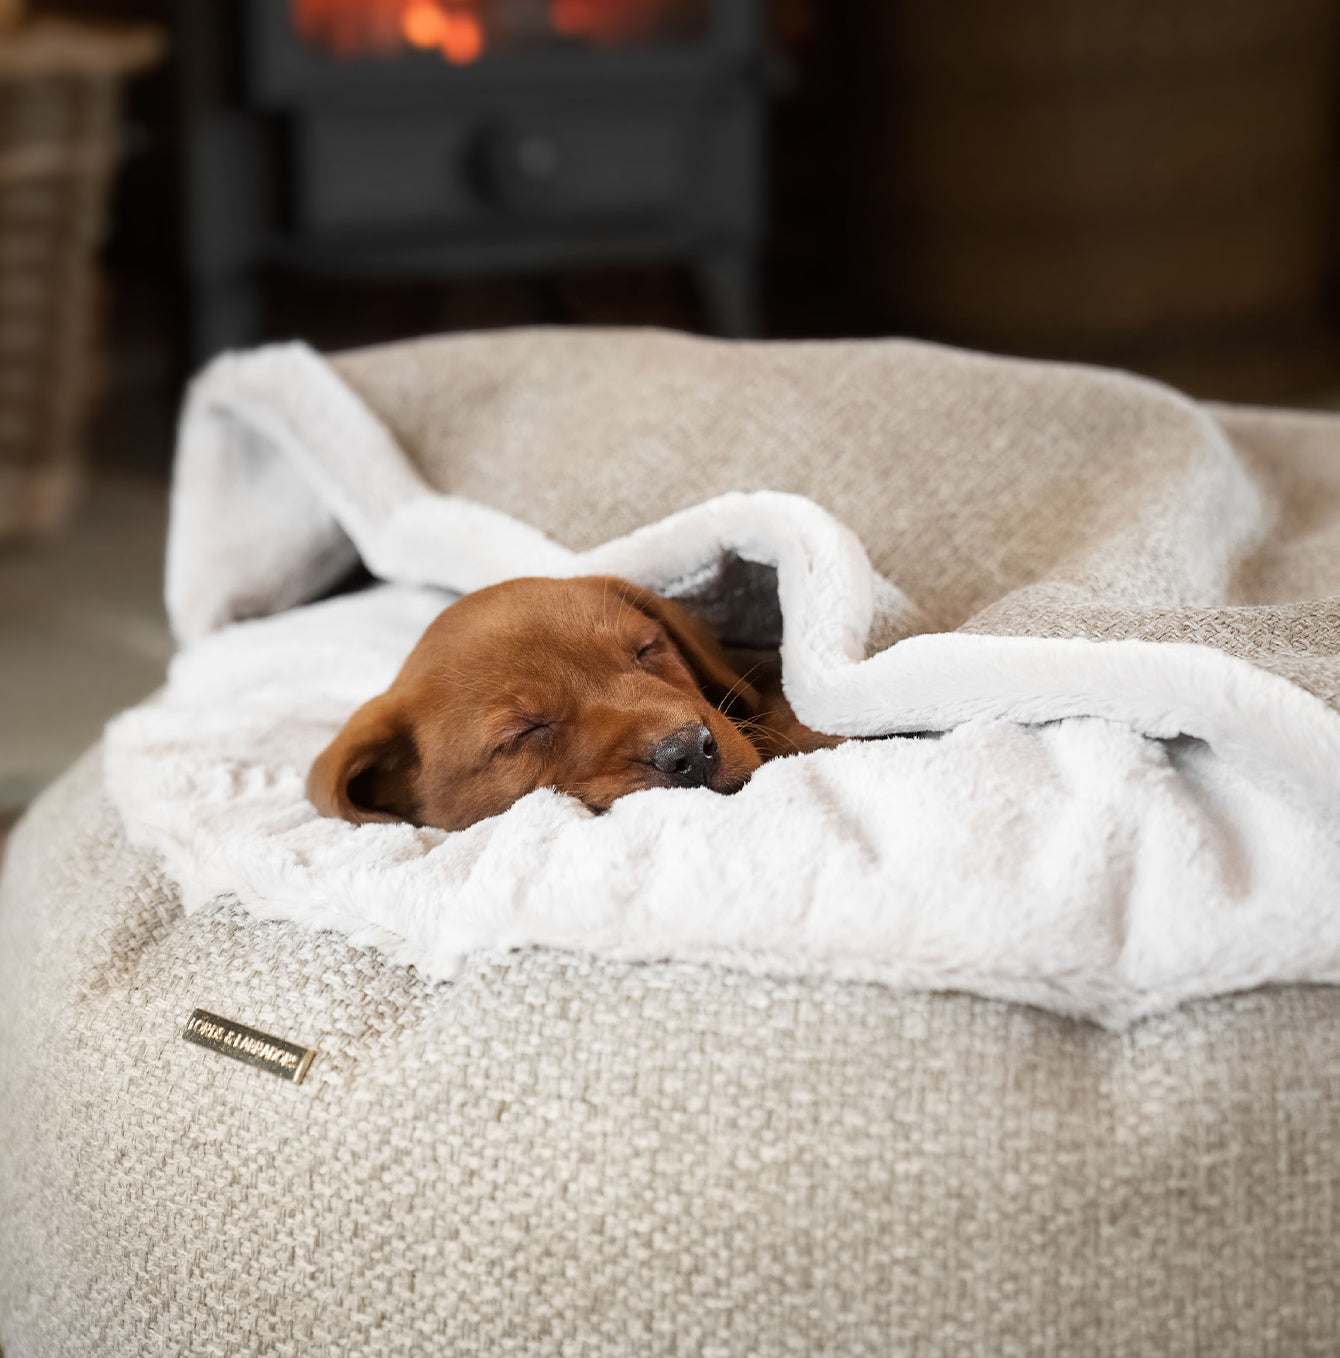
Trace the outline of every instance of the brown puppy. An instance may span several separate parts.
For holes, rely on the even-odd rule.
[[[707,631],[678,605],[611,576],[564,580],[519,578],[465,596],[431,623],[389,690],[361,707],[312,766],[307,794],[322,814],[352,821],[399,821],[454,830],[499,813],[533,789],[551,786],[602,812],[623,795],[645,788],[703,786],[722,793],[736,792],[767,757],[839,743],[801,727],[781,697],[779,675],[770,686],[738,671]]]

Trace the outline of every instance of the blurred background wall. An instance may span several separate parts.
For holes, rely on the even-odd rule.
[[[1333,0],[476,0],[28,0],[0,0],[0,627],[0,810],[23,803],[115,710],[156,683],[170,649],[156,595],[175,407],[189,373],[219,348],[294,336],[329,349],[442,330],[524,324],[652,325],[771,338],[907,334],[1008,353],[1115,364],[1169,380],[1202,397],[1318,405],[1340,404],[1335,213],[1340,10]]]

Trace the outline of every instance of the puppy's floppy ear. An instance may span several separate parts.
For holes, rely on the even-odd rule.
[[[420,760],[412,729],[389,694],[382,694],[356,711],[335,739],[315,761],[307,779],[307,797],[323,815],[358,822],[415,821]]]
[[[618,583],[622,595],[629,603],[661,624],[694,673],[704,694],[714,705],[726,707],[727,715],[754,716],[761,710],[762,701],[757,691],[733,666],[706,625],[694,617],[679,603],[661,597],[621,579]]]

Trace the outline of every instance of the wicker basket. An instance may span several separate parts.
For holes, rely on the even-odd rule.
[[[156,59],[161,45],[154,30],[107,30],[46,20],[0,35],[0,541],[48,532],[65,523],[83,478],[79,441],[92,387],[97,246],[102,235],[110,177],[117,159],[118,95],[124,76]]]

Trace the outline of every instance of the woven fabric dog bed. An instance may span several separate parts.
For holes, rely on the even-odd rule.
[[[1340,996],[1330,988],[1295,987],[1200,1003],[1119,1034],[1004,1003],[835,983],[779,982],[706,968],[615,965],[538,952],[487,965],[436,988],[331,934],[257,920],[227,901],[187,916],[150,856],[129,849],[102,795],[96,754],[55,786],[14,834],[0,902],[0,1334],[6,1358],[285,1354],[786,1355],[1332,1355],[1340,1261]],[[181,1041],[182,1023],[198,1006],[320,1050],[298,1087]]]
[[[1334,421],[1202,409],[1132,379],[899,346],[713,346],[675,337],[527,335],[432,342],[342,359],[335,367],[366,409],[310,354],[226,364],[197,387],[188,421],[201,453],[178,482],[169,601],[187,649],[162,700],[126,717],[17,827],[0,882],[0,1341],[7,1358],[91,1354],[1139,1354],[1331,1354],[1340,1248],[1340,996],[1304,984],[1200,1000],[1117,1032],[980,997],[909,992],[825,974],[621,957],[571,936],[567,951],[470,949],[450,969],[404,966],[377,921],[345,909],[354,873],[304,877],[305,835],[350,834],[351,868],[432,855],[425,831],[318,823],[299,797],[274,828],[306,913],[276,919],[284,900],[202,823],[177,818],[169,785],[136,802],[123,769],[154,770],[163,714],[193,733],[231,730],[246,692],[211,712],[171,701],[209,691],[211,644],[301,624],[327,605],[293,611],[361,555],[396,590],[472,587],[523,562],[573,574],[588,549],[636,567],[649,543],[671,559],[690,535],[636,524],[682,509],[673,526],[729,523],[741,560],[776,568],[789,694],[848,733],[1105,720],[1139,743],[1190,740],[1284,795],[1307,788],[1314,865],[1332,851],[1338,610],[1315,598],[1340,567],[1340,494]],[[1264,969],[1225,968],[1214,946],[1170,988],[1140,988],[1161,918],[1174,928],[1197,904],[1147,892],[1140,922],[1126,876],[1101,880],[1103,973],[1138,991],[1107,1007],[1049,951],[1026,981],[1116,1026],[1193,995],[1293,977],[1329,978],[1336,954],[1329,914],[1297,943],[1302,895],[1272,902],[1214,798],[1199,802],[1181,799],[1217,836],[1200,841],[1227,932],[1250,900],[1254,939],[1296,936]],[[196,1009],[318,1053],[299,1085],[182,1039]],[[297,781],[296,769],[222,757],[180,785],[225,807]],[[789,607],[828,569],[869,586],[861,626]],[[767,541],[734,515],[768,475],[791,494]],[[873,730],[868,707],[824,702],[874,673],[905,710]],[[411,455],[353,494],[361,447],[349,430]],[[296,749],[333,721],[365,675],[304,721]],[[823,512],[854,525],[887,579],[872,582],[858,543]],[[321,373],[317,399],[287,379],[296,366]],[[778,523],[820,526],[776,544]],[[468,877],[440,913],[467,909]],[[822,754],[863,759],[872,743]],[[1008,788],[982,815],[1008,814]]]

